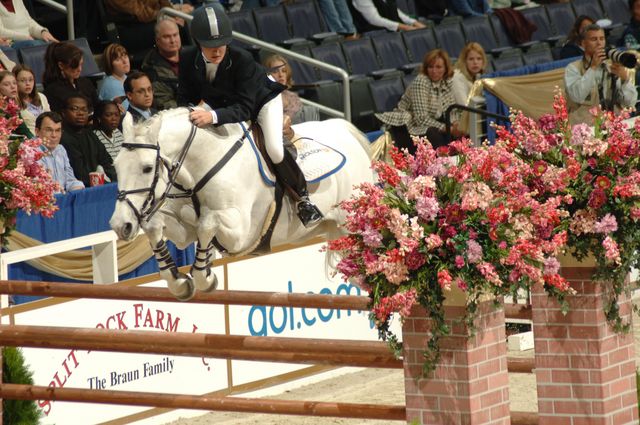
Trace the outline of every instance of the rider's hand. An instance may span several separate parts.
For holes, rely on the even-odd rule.
[[[199,110],[195,110],[190,113],[190,119],[194,125],[201,128],[213,123],[213,118],[210,111]]]

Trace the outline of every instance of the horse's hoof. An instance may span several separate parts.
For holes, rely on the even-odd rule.
[[[211,271],[209,272],[213,275],[213,279],[211,283],[204,289],[198,289],[202,292],[209,293],[207,292],[212,292],[217,289],[218,285],[218,280],[216,274]]]
[[[169,285],[169,289],[172,294],[180,301],[187,301],[191,299],[195,294],[195,286],[192,277],[179,272],[173,284],[174,285]]]

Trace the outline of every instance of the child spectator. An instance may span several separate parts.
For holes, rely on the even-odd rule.
[[[130,62],[128,53],[125,47],[116,43],[112,43],[106,47],[103,54],[104,60],[104,68],[107,75],[103,80],[98,97],[102,100],[114,100],[122,104],[122,114],[128,108],[129,104],[124,91],[123,84],[125,79],[130,70]]]
[[[70,191],[84,189],[84,184],[75,178],[74,173],[69,161],[67,153],[64,147],[59,144],[61,139],[62,131],[62,119],[58,113],[54,112],[44,112],[36,118],[35,125],[35,135],[41,139],[42,143],[41,149],[46,153],[40,160],[41,164],[46,168],[52,179],[59,184],[59,188],[62,193]]]
[[[455,103],[462,105],[468,105],[468,97],[474,82],[484,71],[486,64],[486,55],[482,46],[476,42],[469,42],[460,53],[456,64],[454,74],[452,80]]]
[[[89,173],[98,171],[100,166],[110,181],[117,181],[116,174],[111,157],[104,146],[98,139],[94,132],[88,127],[89,115],[91,111],[89,101],[81,94],[73,94],[68,97],[63,105],[63,131],[61,143],[67,151],[75,176],[87,186],[90,186]]]
[[[21,111],[21,116],[24,122],[31,132],[35,134],[35,125],[37,117],[42,113],[50,111],[50,107],[47,98],[41,93],[37,89],[35,82],[35,76],[33,71],[28,65],[18,65],[13,69],[13,73],[17,80],[18,100]]]
[[[99,140],[105,147],[110,156],[114,161],[124,141],[123,133],[118,129],[120,122],[120,112],[119,105],[114,101],[101,101],[94,112],[94,132]]]
[[[0,71],[0,95],[12,100],[17,104],[19,103],[18,96],[18,91],[16,79],[12,72],[4,70],[6,71]],[[34,137],[33,133],[31,132],[23,121],[14,132],[15,134],[22,135],[29,139]],[[19,112],[20,119],[22,117],[21,111]]]

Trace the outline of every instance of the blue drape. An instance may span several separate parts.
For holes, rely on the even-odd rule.
[[[108,221],[113,213],[117,196],[117,184],[107,184],[103,186],[93,187],[56,196],[56,203],[59,209],[51,220],[34,214],[30,216],[20,212],[17,219],[17,231],[44,243],[48,243],[105,231],[110,229]],[[61,281],[85,283],[64,278],[40,271],[23,262],[9,267],[9,278],[16,280]],[[179,250],[172,244],[167,244],[178,266],[194,263],[194,251],[193,247],[183,250]],[[156,260],[152,257],[133,271],[120,276],[121,280],[158,272]],[[34,297],[20,296],[14,296],[16,303],[26,302],[35,299]]]
[[[482,76],[482,78],[491,78],[506,77],[539,73],[567,66],[570,63],[579,58],[569,58],[552,62],[542,64],[532,65],[510,70],[496,72]],[[486,100],[486,110],[490,112],[507,116],[509,115],[509,105],[507,105],[494,95],[485,89],[483,95]],[[490,117],[487,121],[487,137],[492,144],[495,140],[495,132],[494,128],[490,126],[490,122],[496,122],[503,125],[510,123],[498,121]]]

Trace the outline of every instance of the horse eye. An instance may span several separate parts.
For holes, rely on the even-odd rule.
[[[153,168],[151,167],[153,166],[145,166],[144,168],[143,166],[142,172],[146,174],[149,173],[151,173]]]

